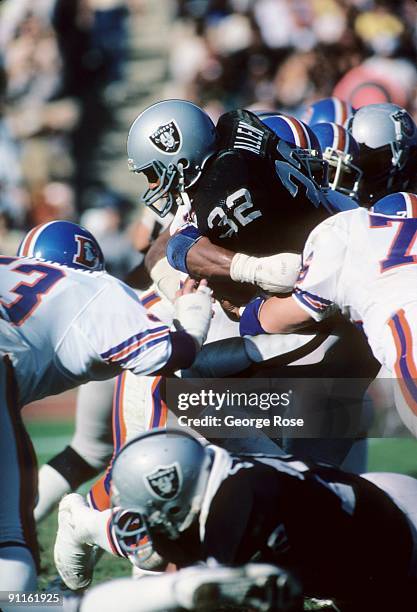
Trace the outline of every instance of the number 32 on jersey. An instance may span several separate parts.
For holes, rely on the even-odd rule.
[[[222,207],[218,206],[212,209],[208,218],[208,227],[211,229],[217,226],[224,226],[225,230],[218,238],[228,238],[238,233],[239,227],[244,227],[256,219],[262,216],[261,210],[253,210],[254,206],[250,193],[246,188],[242,188],[228,196],[225,203],[228,213]]]

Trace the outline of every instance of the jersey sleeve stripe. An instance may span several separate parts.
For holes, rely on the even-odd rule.
[[[137,349],[122,359],[118,360],[116,363],[121,366],[128,366],[129,362],[136,358],[140,354],[142,354],[149,349],[162,342],[166,342],[169,338],[169,334],[164,334],[164,335],[148,341]]]
[[[167,327],[166,330],[161,331],[157,333],[150,334],[138,342],[133,344],[125,350],[118,353],[112,356],[108,361],[115,363],[122,364],[126,363],[135,355],[139,354],[145,348],[147,348],[155,343],[164,340],[169,336],[169,331]]]
[[[149,308],[162,299],[160,297],[154,290],[146,295],[141,297],[140,300],[144,307]]]
[[[300,302],[310,309],[319,314],[323,313],[332,303],[332,302],[323,298],[306,291],[300,289],[296,287],[294,290],[293,296]]]
[[[106,360],[110,359],[116,359],[119,353],[123,353],[126,349],[130,349],[133,344],[137,345],[137,343],[148,336],[148,335],[163,331],[168,334],[169,328],[164,325],[151,329],[148,329],[129,338],[119,344],[100,354],[101,357]]]

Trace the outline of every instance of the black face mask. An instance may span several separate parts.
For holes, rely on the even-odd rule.
[[[360,146],[359,168],[364,172],[364,180],[366,181],[373,178],[377,179],[388,176],[393,167],[392,162],[393,153],[390,145],[388,144],[382,147],[376,149],[368,147],[368,146],[362,143]]]

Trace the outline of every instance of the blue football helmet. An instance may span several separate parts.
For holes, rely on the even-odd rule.
[[[327,97],[313,103],[307,108],[302,117],[302,120],[310,126],[314,125],[318,123],[329,122],[336,123],[344,126],[347,121],[355,112],[352,106],[346,102],[336,97]]]
[[[327,186],[328,182],[327,173],[327,163],[323,161],[322,153],[319,141],[311,128],[303,122],[292,116],[276,113],[278,114],[271,114],[261,117],[262,122],[268,127],[283,141],[290,145],[293,151],[292,155],[301,161],[306,171],[307,176],[320,186]]]
[[[371,207],[370,211],[376,214],[390,217],[411,218],[417,218],[417,194],[406,192],[398,192],[396,193],[390,194],[380,199]]]
[[[97,241],[89,231],[77,224],[69,221],[57,220],[37,226],[28,232],[19,247],[17,255],[23,257],[30,257],[62,264],[72,268],[90,271],[101,271],[105,269],[104,255]]]
[[[351,134],[342,126],[332,122],[324,122],[312,126],[311,128],[320,142],[323,158],[329,163],[329,185],[331,189],[352,197],[356,198],[362,176],[362,172],[359,167],[360,148],[358,144]]]

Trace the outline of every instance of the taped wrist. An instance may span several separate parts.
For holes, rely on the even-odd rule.
[[[167,244],[166,251],[167,258],[170,265],[177,270],[181,271],[188,274],[189,272],[186,263],[186,259],[188,252],[191,248],[202,236],[202,235],[196,226],[192,225],[187,225],[171,237]]]
[[[231,263],[230,270],[230,275],[231,279],[237,282],[248,282],[254,284],[255,281],[257,258],[253,257],[240,253],[236,253],[233,258]]]
[[[266,299],[262,297],[258,297],[248,303],[241,315],[239,331],[241,336],[253,336],[267,333],[260,324],[259,319],[259,311]]]
[[[166,256],[156,263],[150,272],[150,275],[156,286],[157,290],[161,297],[165,297],[172,302],[174,301],[176,292],[179,288],[179,283],[180,279],[179,272],[172,267],[168,262]]]
[[[208,287],[200,287],[196,292],[180,296],[175,303],[176,310],[174,324],[178,331],[185,331],[194,339],[199,349],[206,339],[211,319],[212,312],[211,291]]]

